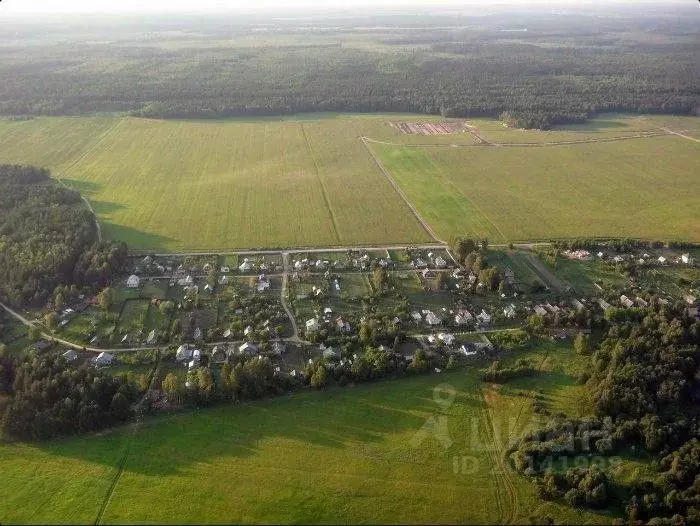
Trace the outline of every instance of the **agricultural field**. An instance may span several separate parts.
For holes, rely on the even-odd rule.
[[[88,197],[108,237],[124,240],[135,250],[161,251],[362,244],[429,242],[429,237],[385,178],[359,139],[364,126],[375,128],[373,119],[357,118],[286,121],[173,121],[127,118],[38,118],[22,122],[0,120],[0,162],[37,164],[52,169],[56,176]],[[391,130],[384,118],[378,126]]]
[[[531,408],[532,379],[521,379],[505,386],[486,385],[479,380],[480,370],[473,368],[450,373],[320,392],[309,391],[253,403],[148,418],[142,423],[95,435],[66,439],[44,444],[0,444],[0,467],[8,482],[0,487],[0,514],[4,522],[91,523],[159,522],[200,523],[218,522],[223,517],[232,522],[317,523],[337,522],[420,523],[527,523],[528,517],[548,515],[558,522],[610,524],[612,516],[538,501],[533,483],[503,467],[503,451],[509,439],[520,434],[539,420]],[[541,390],[548,401],[562,408],[573,383],[567,363],[576,361],[568,343],[549,343],[531,356],[543,370]],[[451,444],[420,431],[431,416],[445,416]],[[154,506],[153,502],[167,502],[168,506]]]
[[[600,236],[700,240],[700,223],[696,215],[700,206],[696,171],[700,145],[682,137],[665,136],[622,141],[539,147],[511,147],[411,148],[375,143],[369,144],[421,214],[444,240],[454,236],[487,237],[494,243],[527,240]]]

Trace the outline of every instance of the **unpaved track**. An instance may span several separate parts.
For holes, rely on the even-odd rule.
[[[489,141],[474,132],[471,133],[482,142],[474,144],[438,144],[434,143],[428,144],[404,144],[378,140],[367,137],[362,137],[363,142],[369,142],[391,146],[410,148],[473,148],[496,147],[531,147],[533,148],[596,143],[615,142],[620,141],[663,136],[670,134],[676,135],[699,142],[700,140],[669,130],[663,129],[663,131],[655,131],[623,136],[563,141],[550,141],[531,143],[504,143]]]

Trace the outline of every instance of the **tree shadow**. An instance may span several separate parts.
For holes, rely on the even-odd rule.
[[[169,252],[170,243],[176,241],[175,239],[157,234],[136,229],[132,227],[118,224],[104,220],[98,216],[104,238],[116,241],[122,241],[126,243],[130,251],[145,252]]]
[[[105,465],[118,470],[123,464],[124,471],[151,476],[161,476],[185,471],[194,464],[211,462],[228,457],[249,457],[261,452],[259,444],[277,438],[333,449],[349,449],[361,444],[377,444],[396,434],[421,430],[429,415],[443,412],[432,396],[433,389],[445,382],[456,384],[461,381],[466,392],[457,388],[453,402],[456,416],[481,405],[475,393],[468,391],[467,378],[463,371],[450,375],[410,378],[346,388],[336,388],[321,392],[307,390],[264,400],[236,405],[225,404],[212,408],[149,416],[140,425],[132,424],[93,435],[63,439],[49,443],[40,443],[35,446],[52,455]],[[125,454],[115,454],[115,449],[123,450]]]

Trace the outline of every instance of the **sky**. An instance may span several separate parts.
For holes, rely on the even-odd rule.
[[[280,10],[316,8],[331,9],[359,8],[373,6],[389,7],[416,6],[448,6],[465,7],[483,5],[514,5],[518,6],[535,5],[543,6],[555,4],[559,5],[592,4],[610,4],[609,0],[534,0],[285,0],[100,0],[0,0],[0,13],[8,14],[15,13],[103,13],[174,12],[216,11],[227,10]],[[622,3],[677,3],[682,0],[616,0]]]

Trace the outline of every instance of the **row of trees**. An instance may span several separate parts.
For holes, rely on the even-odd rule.
[[[145,387],[126,378],[100,372],[87,364],[78,368],[71,368],[60,355],[50,353],[39,356],[30,354],[22,359],[12,358],[0,349],[0,392],[2,403],[0,407],[0,428],[5,436],[25,440],[48,439],[62,435],[93,431],[128,421],[134,416],[133,407],[140,397]]]
[[[126,245],[98,241],[93,214],[82,205],[79,193],[53,183],[47,170],[28,166],[0,165],[0,299],[17,305],[42,304],[58,285],[67,284],[102,286],[121,269],[126,259]]]

